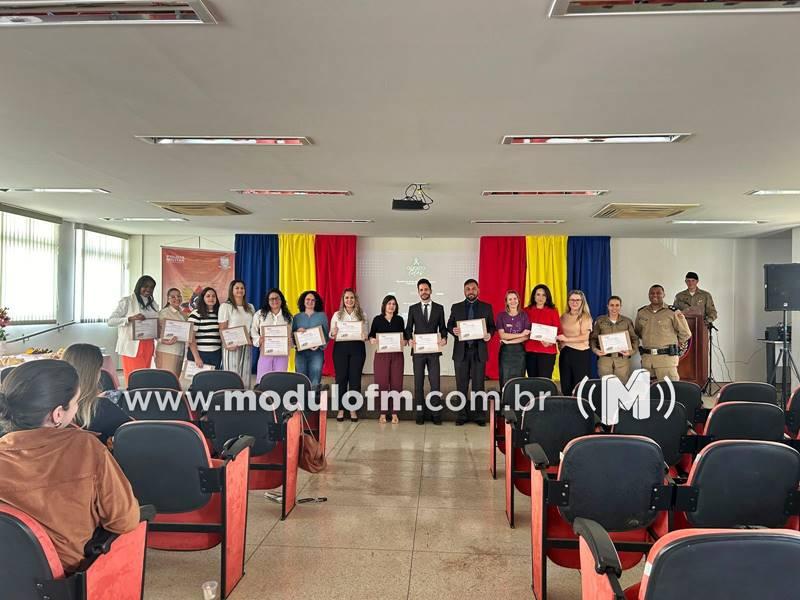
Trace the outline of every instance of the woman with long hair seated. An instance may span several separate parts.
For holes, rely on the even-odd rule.
[[[41,524],[51,539],[66,571],[74,572],[84,557],[84,546],[98,527],[120,534],[134,530],[139,522],[139,507],[130,485],[112,456],[100,442],[95,434],[70,425],[77,411],[80,392],[78,374],[72,366],[63,360],[41,360],[25,363],[15,368],[0,387],[0,501],[26,513]]]
[[[98,434],[100,441],[106,444],[120,426],[125,423],[132,420],[127,414],[108,398],[101,394],[99,386],[103,359],[101,350],[96,346],[90,344],[80,343],[69,346],[64,353],[63,360],[72,365],[78,373],[79,379],[80,393],[78,401],[78,408],[74,421],[78,426]]]

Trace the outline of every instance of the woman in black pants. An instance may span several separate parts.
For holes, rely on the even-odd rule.
[[[361,394],[361,379],[366,357],[365,341],[366,337],[366,316],[361,309],[357,295],[353,289],[348,288],[343,291],[339,310],[333,315],[330,325],[330,337],[335,340],[333,351],[333,355],[335,374],[335,381],[338,388],[338,396],[341,401],[347,391],[352,391]],[[361,326],[360,336],[344,338],[344,334],[339,338],[339,323],[344,321],[351,322],[360,322]],[[357,411],[350,411],[350,420],[354,422],[359,421]],[[337,421],[344,421],[344,410],[338,410]]]
[[[592,317],[584,293],[579,290],[571,290],[568,295],[568,309],[561,317],[561,328],[563,333],[557,337],[561,347],[559,359],[559,366],[562,395],[572,395],[577,384],[585,377],[590,377],[591,363],[591,351],[589,347],[589,338],[592,328]]]

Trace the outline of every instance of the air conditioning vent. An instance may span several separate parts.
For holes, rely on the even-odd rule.
[[[800,11],[800,0],[554,0],[549,17],[562,17],[616,15],[679,14],[726,13],[752,13]]]
[[[188,216],[201,217],[216,217],[248,215],[252,212],[228,202],[181,202],[173,203],[153,202],[154,205],[176,214]]]
[[[682,213],[687,210],[699,206],[698,204],[645,204],[623,203],[612,203],[606,205],[599,211],[592,216],[596,218],[623,219],[652,219],[672,217]]]
[[[86,0],[78,1],[48,0],[0,0],[0,27],[7,26],[77,25],[120,24],[125,25],[178,24],[215,24],[216,20],[201,0]]]

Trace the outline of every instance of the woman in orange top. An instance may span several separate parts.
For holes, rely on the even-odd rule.
[[[584,293],[579,290],[571,290],[568,294],[568,310],[560,317],[562,333],[557,339],[560,343],[560,353],[559,364],[562,395],[571,395],[579,382],[585,377],[589,377],[591,369],[591,351],[589,345],[589,338],[592,327],[592,317]]]
[[[561,334],[561,326],[559,314],[553,303],[552,295],[547,285],[539,284],[531,292],[529,304],[525,310],[531,325],[536,324],[548,325],[557,328],[557,334]],[[557,349],[556,344],[535,340],[529,340],[525,343],[526,359],[526,369],[528,377],[537,377],[552,378],[553,369],[555,364]]]
[[[98,527],[120,534],[134,530],[139,524],[139,507],[130,485],[112,456],[93,433],[70,425],[77,411],[80,393],[78,373],[69,363],[59,360],[38,360],[17,366],[4,382],[0,391],[0,501],[26,513],[46,530],[67,572],[75,571],[84,557],[84,547]]]

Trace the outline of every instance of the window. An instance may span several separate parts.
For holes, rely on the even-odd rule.
[[[96,322],[105,321],[116,306],[119,299],[128,292],[128,240],[117,236],[105,234],[85,229],[77,229],[76,234],[76,285],[75,290],[76,314],[82,322]]]
[[[14,324],[38,322],[52,322],[56,321],[57,305],[58,242],[59,228],[57,223],[0,211],[0,305],[8,307]]]

